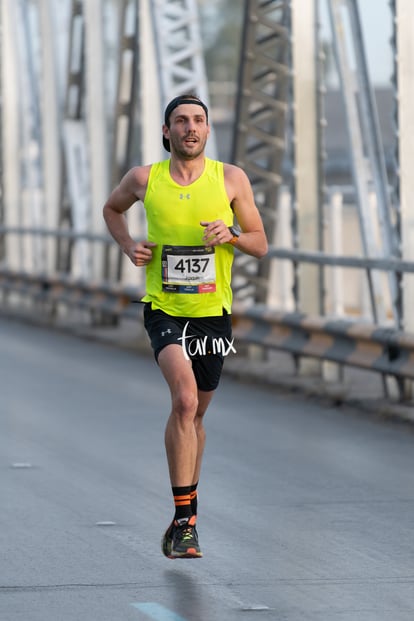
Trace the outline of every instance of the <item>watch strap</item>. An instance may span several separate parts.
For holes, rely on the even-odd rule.
[[[238,240],[240,235],[240,231],[235,227],[233,226],[229,226],[228,228],[233,237],[232,238],[228,243],[232,244],[230,245],[234,245],[236,244]]]

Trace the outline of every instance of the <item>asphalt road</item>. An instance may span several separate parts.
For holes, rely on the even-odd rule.
[[[371,420],[350,410],[342,410],[294,396],[224,378],[206,419],[208,437],[200,491],[198,528],[204,559],[170,561],[160,554],[160,539],[173,514],[163,443],[163,431],[169,404],[166,387],[153,360],[133,352],[2,319],[0,323],[0,621],[179,621],[413,621],[414,615],[414,435],[412,427]]]

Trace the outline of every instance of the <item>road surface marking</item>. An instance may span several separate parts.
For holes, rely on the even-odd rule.
[[[138,602],[136,603],[132,603],[131,605],[156,621],[187,621],[184,618],[172,611],[157,603],[151,602]]]

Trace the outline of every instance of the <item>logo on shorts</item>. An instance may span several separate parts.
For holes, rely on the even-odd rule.
[[[170,328],[169,327],[166,331],[162,331],[161,333],[161,337],[163,337],[167,334],[171,334],[172,332]]]
[[[181,345],[186,359],[190,361],[190,356],[200,355],[204,356],[212,354],[219,354],[226,356],[231,352],[236,353],[236,350],[233,344],[235,339],[230,340],[225,337],[210,337],[206,336],[202,337],[198,337],[195,335],[187,335],[187,330],[190,322],[187,322],[184,327],[182,336],[177,339],[182,342]]]

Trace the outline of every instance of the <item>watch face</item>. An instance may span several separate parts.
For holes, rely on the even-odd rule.
[[[240,232],[236,227],[232,226],[230,226],[229,229],[232,235],[236,237],[238,237],[240,236]]]

